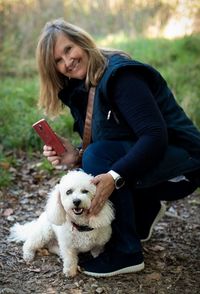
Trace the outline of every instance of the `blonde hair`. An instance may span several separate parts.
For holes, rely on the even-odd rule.
[[[62,104],[58,97],[58,92],[66,85],[68,78],[64,76],[57,71],[55,62],[54,57],[54,47],[56,42],[57,36],[61,33],[65,34],[70,40],[82,48],[88,55],[89,59],[85,83],[87,88],[92,85],[96,86],[103,73],[105,69],[106,63],[106,59],[89,34],[80,28],[69,23],[68,23],[61,19],[59,19],[46,23],[39,39],[36,52],[36,56],[38,67],[40,79],[40,94],[38,104],[40,108],[44,108],[47,115],[54,116],[58,115],[62,109]]]
[[[38,104],[40,108],[44,108],[46,114],[53,117],[59,114],[63,107],[62,103],[58,97],[58,93],[65,85],[66,87],[69,79],[57,71],[54,56],[54,49],[57,37],[61,33],[65,35],[73,42],[84,50],[88,55],[88,64],[85,83],[87,89],[91,86],[96,86],[102,76],[107,64],[107,56],[117,53],[128,56],[127,54],[121,51],[113,50],[107,50],[98,48],[90,35],[80,28],[67,22],[62,19],[57,19],[50,22],[47,22],[43,29],[39,39],[36,52],[36,56],[40,79],[40,94]]]

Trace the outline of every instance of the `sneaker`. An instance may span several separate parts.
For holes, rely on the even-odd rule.
[[[151,238],[153,230],[155,226],[165,214],[166,210],[166,208],[165,204],[161,202],[160,206],[154,214],[155,215],[148,216],[145,223],[141,229],[140,227],[139,233],[138,231],[141,241],[142,242],[146,242]]]
[[[144,269],[144,265],[143,256],[141,252],[136,253],[132,254],[123,254],[119,252],[104,252],[99,255],[99,256],[81,264],[79,270],[83,273],[90,276],[97,277],[108,277],[121,274],[138,272]]]

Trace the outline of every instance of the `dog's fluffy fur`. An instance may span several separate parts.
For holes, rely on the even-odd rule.
[[[109,239],[111,235],[111,223],[114,218],[114,212],[110,201],[107,201],[98,215],[94,216],[88,217],[88,209],[89,209],[97,187],[91,183],[92,176],[80,171],[72,171],[62,177],[60,182],[49,195],[45,211],[41,214],[39,218],[31,222],[21,225],[17,223],[11,229],[9,240],[17,242],[23,241],[23,257],[26,262],[30,262],[34,257],[37,249],[48,246],[49,251],[60,255],[63,261],[63,272],[68,277],[76,276],[78,265],[78,252],[84,252],[91,251],[91,254],[95,257],[102,251],[105,244]],[[94,229],[87,231],[79,231],[76,226],[87,226]],[[53,240],[57,239],[58,246]]]

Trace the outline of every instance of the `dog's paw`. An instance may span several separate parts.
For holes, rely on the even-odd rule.
[[[94,248],[90,250],[92,251],[90,251],[92,256],[95,258],[99,256],[99,254],[103,252],[103,247],[94,247]]]
[[[77,267],[72,267],[74,268],[64,268],[63,270],[63,274],[64,272],[65,276],[69,278],[70,277],[75,277],[77,274]]]
[[[26,263],[31,263],[29,262],[33,261],[34,257],[35,257],[35,253],[30,251],[28,252],[24,252],[23,254],[23,258]]]

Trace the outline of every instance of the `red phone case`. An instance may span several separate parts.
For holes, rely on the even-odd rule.
[[[57,155],[59,155],[63,154],[66,150],[64,146],[57,136],[51,128],[45,119],[42,119],[40,120],[32,125],[32,126],[46,145],[50,146],[56,151]]]

